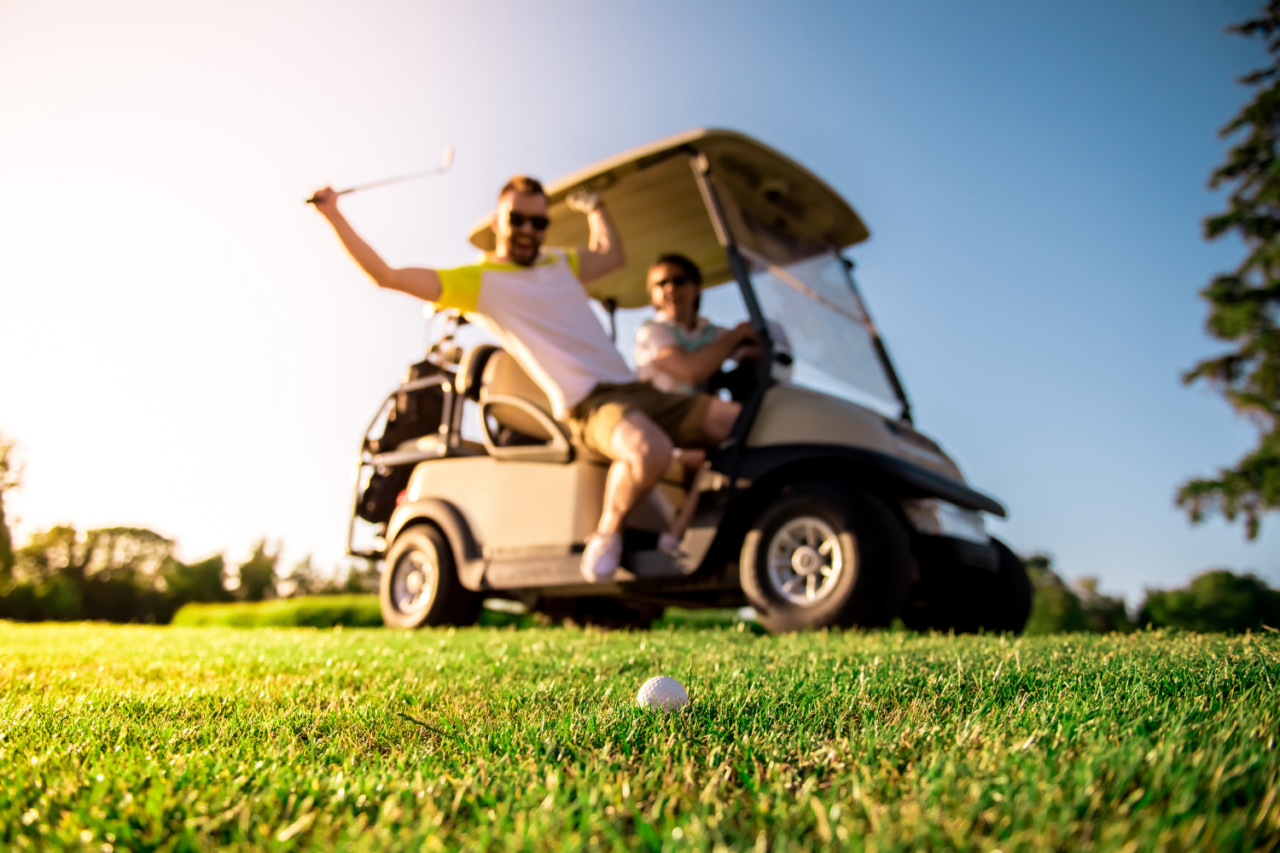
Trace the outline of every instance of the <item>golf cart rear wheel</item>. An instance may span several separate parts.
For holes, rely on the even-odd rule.
[[[380,584],[380,602],[384,623],[389,627],[405,629],[439,625],[464,625],[473,623],[479,614],[481,599],[479,595],[464,588],[458,578],[452,550],[444,536],[430,524],[417,524],[403,530],[396,538],[387,558]]]
[[[876,626],[890,622],[905,596],[911,573],[909,544],[899,522],[880,500],[856,487],[818,483],[795,486],[781,493],[760,517],[744,540],[740,561],[741,587],[765,628],[774,633],[835,626]]]

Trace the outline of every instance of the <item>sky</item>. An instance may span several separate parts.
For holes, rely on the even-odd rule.
[[[1181,385],[1180,372],[1223,347],[1203,334],[1206,307],[1196,291],[1242,257],[1239,243],[1203,241],[1200,221],[1223,204],[1206,179],[1227,148],[1215,133],[1249,97],[1235,78],[1265,61],[1261,45],[1222,31],[1258,8],[1243,2],[793,2],[495,3],[389,2],[80,2],[0,0],[0,432],[19,442],[27,476],[6,503],[20,538],[50,524],[147,526],[177,540],[181,557],[244,556],[259,536],[284,543],[286,564],[310,553],[321,567],[336,565],[344,549],[358,441],[379,403],[425,347],[420,305],[368,283],[304,199],[323,184],[350,185],[432,166],[454,144],[457,164],[448,175],[348,197],[347,217],[393,265],[455,266],[475,256],[465,237],[507,176],[522,171],[548,179],[692,126],[723,126],[752,135],[803,163],[851,200],[873,235],[851,251],[865,297],[910,394],[919,428],[942,443],[974,486],[1003,500],[1011,515],[991,528],[1019,552],[1048,552],[1064,577],[1094,576],[1135,605],[1145,588],[1177,586],[1210,567],[1252,571],[1280,587],[1280,517],[1267,518],[1259,541],[1217,519],[1193,528],[1172,501],[1179,482],[1232,463],[1255,442],[1255,430],[1208,389]]]

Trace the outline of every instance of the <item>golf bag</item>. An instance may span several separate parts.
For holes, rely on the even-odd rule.
[[[408,441],[438,432],[441,424],[444,400],[442,388],[437,385],[414,390],[397,392],[381,436],[366,439],[366,450],[375,455],[392,451]],[[406,487],[414,465],[409,463],[376,469],[362,495],[357,508],[357,516],[372,523],[383,523],[389,520],[395,508],[398,495]],[[406,383],[441,372],[440,367],[427,360],[410,366]]]

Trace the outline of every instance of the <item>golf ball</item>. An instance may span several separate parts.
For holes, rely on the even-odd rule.
[[[678,709],[688,703],[688,695],[684,687],[675,679],[668,676],[656,676],[645,682],[641,687],[637,695],[637,702],[641,707],[666,711]]]

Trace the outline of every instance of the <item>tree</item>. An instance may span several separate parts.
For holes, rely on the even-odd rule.
[[[137,621],[167,621],[169,610],[166,600],[166,576],[172,564],[173,541],[147,529],[123,527],[95,529],[81,535],[71,525],[59,525],[37,533],[16,553],[15,576],[30,588],[44,618],[76,619],[85,618],[120,622]]]
[[[1228,28],[1228,32],[1265,39],[1272,63],[1241,78],[1241,84],[1257,88],[1254,99],[1219,132],[1225,138],[1244,134],[1229,151],[1226,162],[1211,173],[1210,188],[1232,186],[1226,211],[1205,219],[1205,236],[1210,241],[1233,232],[1245,245],[1248,254],[1235,271],[1217,276],[1200,294],[1209,302],[1208,334],[1235,346],[1232,350],[1200,362],[1182,375],[1185,384],[1204,380],[1220,392],[1236,411],[1256,424],[1260,433],[1258,444],[1231,468],[1221,468],[1215,477],[1192,478],[1180,487],[1176,500],[1195,524],[1216,511],[1232,521],[1243,516],[1249,540],[1258,537],[1261,515],[1280,508],[1280,327],[1280,159],[1277,155],[1280,120],[1280,0],[1269,0],[1260,16]]]
[[[362,593],[377,592],[379,585],[380,577],[378,562],[370,559],[358,557],[351,557],[345,560],[346,574],[340,588],[334,591],[349,593]]]
[[[1265,625],[1273,628],[1280,627],[1280,591],[1270,589],[1263,581],[1251,574],[1239,575],[1220,569],[1198,575],[1185,589],[1149,591],[1140,612],[1139,621],[1157,627],[1175,627],[1198,632],[1242,632],[1246,630],[1258,631]]]
[[[275,551],[269,551],[265,538],[257,542],[249,559],[238,567],[239,584],[237,597],[246,601],[261,601],[268,597],[275,597],[276,573],[280,550],[278,545]]]
[[[1080,632],[1104,633],[1133,631],[1135,627],[1126,614],[1124,599],[1107,596],[1099,592],[1097,578],[1086,577],[1078,579],[1074,585],[1069,585],[1052,570],[1051,558],[1042,554],[1034,554],[1024,560],[1034,589],[1033,608],[1024,631],[1028,635]]]
[[[0,433],[0,579],[11,575],[16,559],[4,505],[4,497],[6,492],[14,490],[21,485],[22,471],[21,465],[15,458],[15,443]]]
[[[79,590],[88,574],[89,552],[78,532],[71,525],[58,525],[46,530],[35,533],[17,553],[16,574],[22,579],[38,584],[58,578],[66,580]]]
[[[283,579],[287,590],[287,597],[297,597],[315,594],[324,590],[325,584],[316,568],[313,564],[311,555],[309,555],[295,563],[288,576]]]
[[[1082,631],[1087,630],[1087,622],[1080,599],[1056,573],[1052,571],[1050,558],[1042,554],[1035,554],[1025,559],[1028,574],[1033,584],[1033,607],[1023,632],[1029,635],[1039,635]]]
[[[1098,588],[1099,582],[1097,577],[1080,577],[1075,584],[1081,603],[1082,609],[1088,630],[1098,633],[1110,633],[1114,632],[1127,633],[1134,631],[1137,627],[1127,614],[1124,598],[1103,595]]]
[[[189,602],[223,602],[230,601],[234,598],[225,586],[226,566],[222,555],[218,554],[196,563],[186,564],[173,560],[167,570],[165,577],[167,589],[176,607]]]

